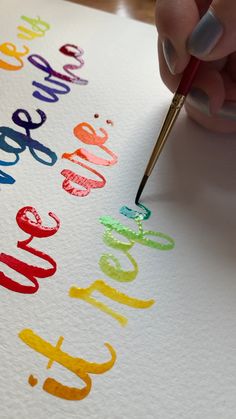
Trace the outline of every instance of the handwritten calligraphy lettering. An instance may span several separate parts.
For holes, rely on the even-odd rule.
[[[55,261],[48,255],[30,246],[29,245],[34,237],[43,238],[54,235],[58,231],[60,224],[60,220],[56,215],[50,212],[49,215],[57,224],[53,227],[47,227],[42,225],[42,220],[35,208],[28,206],[19,210],[16,216],[16,220],[19,227],[30,236],[27,240],[17,242],[17,247],[26,251],[48,262],[52,267],[48,269],[30,265],[14,257],[4,253],[0,253],[0,261],[6,265],[27,278],[34,285],[24,285],[12,279],[0,271],[0,285],[12,291],[20,293],[31,294],[37,292],[39,286],[37,278],[45,278],[53,275],[56,271],[57,266]],[[33,220],[27,216],[28,213],[35,218]]]
[[[72,195],[82,197],[86,196],[90,193],[91,189],[102,188],[106,185],[106,178],[96,170],[81,162],[77,157],[87,161],[96,165],[111,166],[117,163],[117,156],[103,144],[109,139],[107,131],[102,128],[99,129],[102,135],[97,134],[94,128],[88,123],[84,122],[77,125],[74,129],[74,136],[85,144],[96,146],[112,157],[109,160],[99,157],[88,151],[82,148],[77,149],[72,153],[63,153],[62,158],[69,160],[74,163],[91,172],[102,180],[95,180],[78,174],[68,169],[64,169],[61,173],[65,178],[62,186],[65,191]],[[82,187],[82,189],[75,188],[72,183],[72,182]]]
[[[19,132],[9,127],[0,127],[0,150],[4,151],[4,152],[14,156],[14,160],[10,161],[6,161],[0,160],[0,165],[5,166],[11,166],[17,164],[19,160],[19,155],[28,148],[29,151],[35,160],[42,164],[49,166],[53,166],[57,160],[57,156],[52,150],[41,143],[33,139],[30,131],[39,127],[46,121],[46,114],[38,108],[36,111],[40,117],[40,122],[33,122],[29,112],[23,109],[18,109],[12,114],[12,119],[15,124],[25,129],[25,134]],[[14,178],[0,170],[0,183],[11,184],[15,182]],[[9,144],[7,140],[8,138],[15,142],[15,146]]]
[[[54,379],[49,377],[44,381],[43,389],[54,396],[68,400],[81,400],[88,396],[90,392],[92,384],[91,378],[89,374],[102,374],[110,370],[116,362],[116,353],[112,346],[108,343],[105,344],[111,356],[110,360],[100,364],[92,362],[89,362],[81,358],[74,357],[63,351],[57,346],[55,347],[39,336],[30,329],[24,329],[19,333],[19,337],[24,343],[37,352],[48,358],[51,366],[53,362],[56,362],[80,378],[86,385],[81,389],[79,388],[66,386]]]
[[[63,81],[77,84],[82,85],[86,85],[88,81],[79,77],[71,72],[70,70],[79,69],[83,66],[84,62],[81,58],[80,62],[80,66],[76,65],[68,64],[63,66],[63,68],[68,75],[60,73],[52,68],[48,61],[40,55],[36,54],[33,54],[28,57],[29,62],[40,70],[48,74],[44,79],[45,81],[55,85],[60,88],[50,87],[41,83],[34,81],[33,80],[32,85],[45,92],[47,96],[43,95],[40,91],[37,90],[33,92],[33,96],[38,99],[47,102],[57,102],[59,99],[57,95],[62,94],[66,94],[70,91],[70,87],[63,83],[54,79],[62,79]],[[77,62],[80,56],[83,55],[83,51],[80,47],[72,46],[77,49],[77,53],[70,53],[68,45],[65,45],[59,49],[63,54],[70,55],[76,58]]]
[[[25,46],[23,46],[23,51],[17,51],[16,47],[13,43],[7,42],[0,45],[0,52],[5,55],[11,58],[12,62],[12,59],[15,59],[16,64],[12,64],[11,62],[7,62],[1,59],[0,60],[0,68],[5,69],[3,70],[13,71],[20,70],[23,66],[24,65],[23,61],[21,57],[23,57],[28,54],[29,50],[29,48]]]
[[[109,298],[114,301],[127,306],[138,309],[143,309],[151,307],[155,301],[153,300],[142,300],[132,297],[120,292],[114,288],[107,285],[103,280],[97,280],[88,287],[86,288],[80,288],[74,286],[70,288],[69,297],[81,299],[87,302],[116,319],[122,326],[126,325],[128,321],[127,318],[118,313],[105,304],[99,301],[90,295],[95,291],[99,291],[103,295]]]
[[[27,17],[23,15],[22,17],[21,15],[21,19],[30,24],[32,30],[30,30],[24,26],[18,26],[17,28],[20,32],[24,32],[17,34],[18,38],[26,40],[32,40],[37,37],[42,37],[44,36],[46,31],[50,30],[50,25],[46,22],[42,20],[38,16],[36,19]]]

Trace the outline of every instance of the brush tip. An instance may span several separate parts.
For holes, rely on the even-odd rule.
[[[144,188],[148,179],[148,176],[146,175],[144,175],[141,182],[139,187],[138,190],[135,200],[135,204],[138,205],[139,203],[140,198]]]

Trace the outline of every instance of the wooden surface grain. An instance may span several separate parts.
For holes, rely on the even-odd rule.
[[[76,3],[105,11],[116,14],[120,16],[124,16],[139,20],[148,23],[154,24],[154,18],[155,0],[69,0]]]

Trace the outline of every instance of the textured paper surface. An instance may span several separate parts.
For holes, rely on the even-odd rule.
[[[156,54],[156,36],[154,27],[102,13],[61,1],[1,0],[1,43],[12,42],[21,49],[24,43],[29,46],[31,54],[40,54],[59,72],[65,63],[76,63],[72,58],[60,55],[58,49],[67,42],[84,48],[84,66],[79,74],[89,81],[88,86],[70,85],[71,91],[54,103],[42,102],[33,97],[32,80],[42,82],[45,75],[24,58],[24,67],[19,71],[0,71],[1,86],[0,125],[17,129],[10,118],[17,108],[27,109],[36,121],[35,109],[42,109],[47,115],[47,123],[34,131],[34,137],[57,153],[58,161],[52,168],[35,162],[28,150],[22,152],[18,165],[0,168],[14,177],[16,181],[13,185],[1,185],[1,221],[0,225],[1,251],[36,265],[37,258],[16,247],[17,242],[28,237],[16,224],[15,218],[19,209],[28,205],[35,207],[46,225],[52,225],[47,213],[53,211],[61,220],[60,230],[52,237],[33,240],[32,245],[53,257],[57,263],[57,273],[51,277],[39,279],[39,291],[33,295],[20,294],[1,287],[1,357],[0,394],[2,419],[45,418],[154,419],[234,419],[236,414],[236,358],[235,354],[236,284],[235,275],[236,147],[235,136],[216,135],[205,131],[189,120],[183,111],[143,195],[144,202],[152,211],[152,217],[145,222],[145,229],[164,232],[175,239],[175,248],[167,253],[136,244],[131,252],[139,267],[138,277],[131,283],[116,282],[102,273],[98,263],[102,253],[115,253],[102,242],[104,229],[98,218],[106,214],[133,228],[134,223],[118,213],[122,205],[134,206],[134,197],[171,96],[159,78]],[[103,189],[93,189],[86,198],[71,196],[62,189],[62,169],[80,170],[60,156],[65,152],[72,152],[80,146],[73,133],[73,127],[84,121],[109,131],[108,147],[118,156],[118,163],[110,167],[98,167],[108,182]],[[93,384],[90,394],[82,401],[66,401],[46,393],[41,386],[49,375],[68,386],[81,387],[82,382],[55,362],[50,370],[46,369],[47,359],[23,343],[18,336],[19,331],[29,328],[55,346],[59,336],[64,336],[63,350],[73,356],[100,363],[108,360],[109,355],[104,343],[109,342],[117,351],[117,360],[113,368],[105,374],[91,376]],[[98,298],[129,319],[127,326],[122,328],[117,321],[84,301],[70,298],[68,293],[71,286],[86,287],[99,278],[123,293],[141,299],[153,299],[157,302],[150,309],[138,310],[118,304],[97,294]],[[52,26],[45,36],[29,42],[17,39],[17,28],[22,22],[20,16],[40,17]],[[1,271],[28,284],[25,280],[1,263]],[[30,373],[37,377],[39,383],[33,388],[27,383]],[[114,126],[105,124],[107,119],[112,119]]]

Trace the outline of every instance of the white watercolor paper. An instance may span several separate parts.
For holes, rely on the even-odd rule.
[[[35,121],[40,121],[35,109],[41,109],[47,116],[46,122],[39,128],[31,131],[32,137],[55,152],[59,160],[52,167],[41,164],[33,158],[28,149],[21,153],[17,164],[0,168],[15,179],[14,185],[1,184],[1,220],[0,224],[1,252],[15,257],[31,265],[48,267],[48,263],[17,247],[17,242],[29,238],[16,224],[16,213],[26,205],[36,208],[46,226],[55,225],[48,215],[51,211],[60,218],[61,226],[56,234],[47,238],[34,238],[31,244],[57,261],[57,271],[52,277],[38,279],[39,289],[35,294],[23,294],[1,287],[1,368],[0,381],[1,419],[37,418],[160,419],[234,419],[236,414],[236,332],[236,281],[235,276],[236,232],[236,142],[234,135],[218,135],[207,132],[188,119],[183,111],[143,194],[143,202],[152,212],[151,218],[143,222],[145,230],[160,231],[174,238],[176,247],[169,251],[159,251],[137,243],[130,252],[140,268],[137,276],[133,282],[119,282],[103,274],[99,266],[100,255],[111,253],[119,257],[120,253],[108,247],[103,241],[104,226],[98,221],[101,216],[108,215],[135,230],[135,223],[118,213],[123,204],[135,209],[134,198],[171,96],[159,77],[156,54],[156,31],[154,27],[75,5],[65,1],[1,0],[1,44],[9,42],[17,46],[20,52],[25,44],[31,51],[23,57],[24,67],[17,71],[0,70],[1,90],[0,117],[2,126],[24,133],[24,129],[16,126],[10,118],[17,109],[26,109]],[[71,153],[83,145],[74,135],[73,128],[84,121],[97,129],[102,127],[110,134],[106,144],[118,157],[117,165],[94,167],[106,178],[106,186],[93,190],[85,197],[73,196],[63,190],[61,170],[69,169],[86,176],[86,171],[60,156],[64,153]],[[48,359],[25,344],[17,335],[24,329],[30,329],[54,347],[61,335],[65,338],[61,349],[72,356],[98,363],[106,362],[110,356],[104,342],[110,342],[117,354],[116,364],[104,374],[91,374],[92,388],[87,397],[80,401],[67,401],[49,394],[41,388],[49,376],[68,386],[81,388],[84,384],[77,376],[56,362],[47,370]],[[62,72],[65,64],[76,64],[75,58],[62,55],[58,49],[65,44],[79,45],[84,51],[84,66],[76,74],[89,81],[87,85],[66,84],[71,88],[68,94],[59,95],[56,103],[48,103],[31,96],[36,89],[32,82],[42,83],[47,74],[32,65],[26,57],[35,53],[45,58],[55,70]],[[127,307],[95,293],[96,298],[129,319],[126,327],[122,327],[115,319],[85,301],[69,297],[70,286],[89,287],[96,279],[103,279],[109,286],[135,298],[156,301],[153,306],[144,310]],[[27,24],[21,19],[22,15],[34,18],[38,17],[51,24],[44,36],[28,41],[17,38],[18,26]],[[0,271],[25,285],[30,282],[1,262]],[[27,381],[30,373],[39,380],[32,388]],[[126,259],[119,258],[124,269],[131,269]],[[1,151],[0,160],[6,159],[6,153]],[[0,60],[7,60],[1,52]],[[115,125],[107,124],[107,120],[113,121]],[[12,65],[17,62],[8,57]]]

